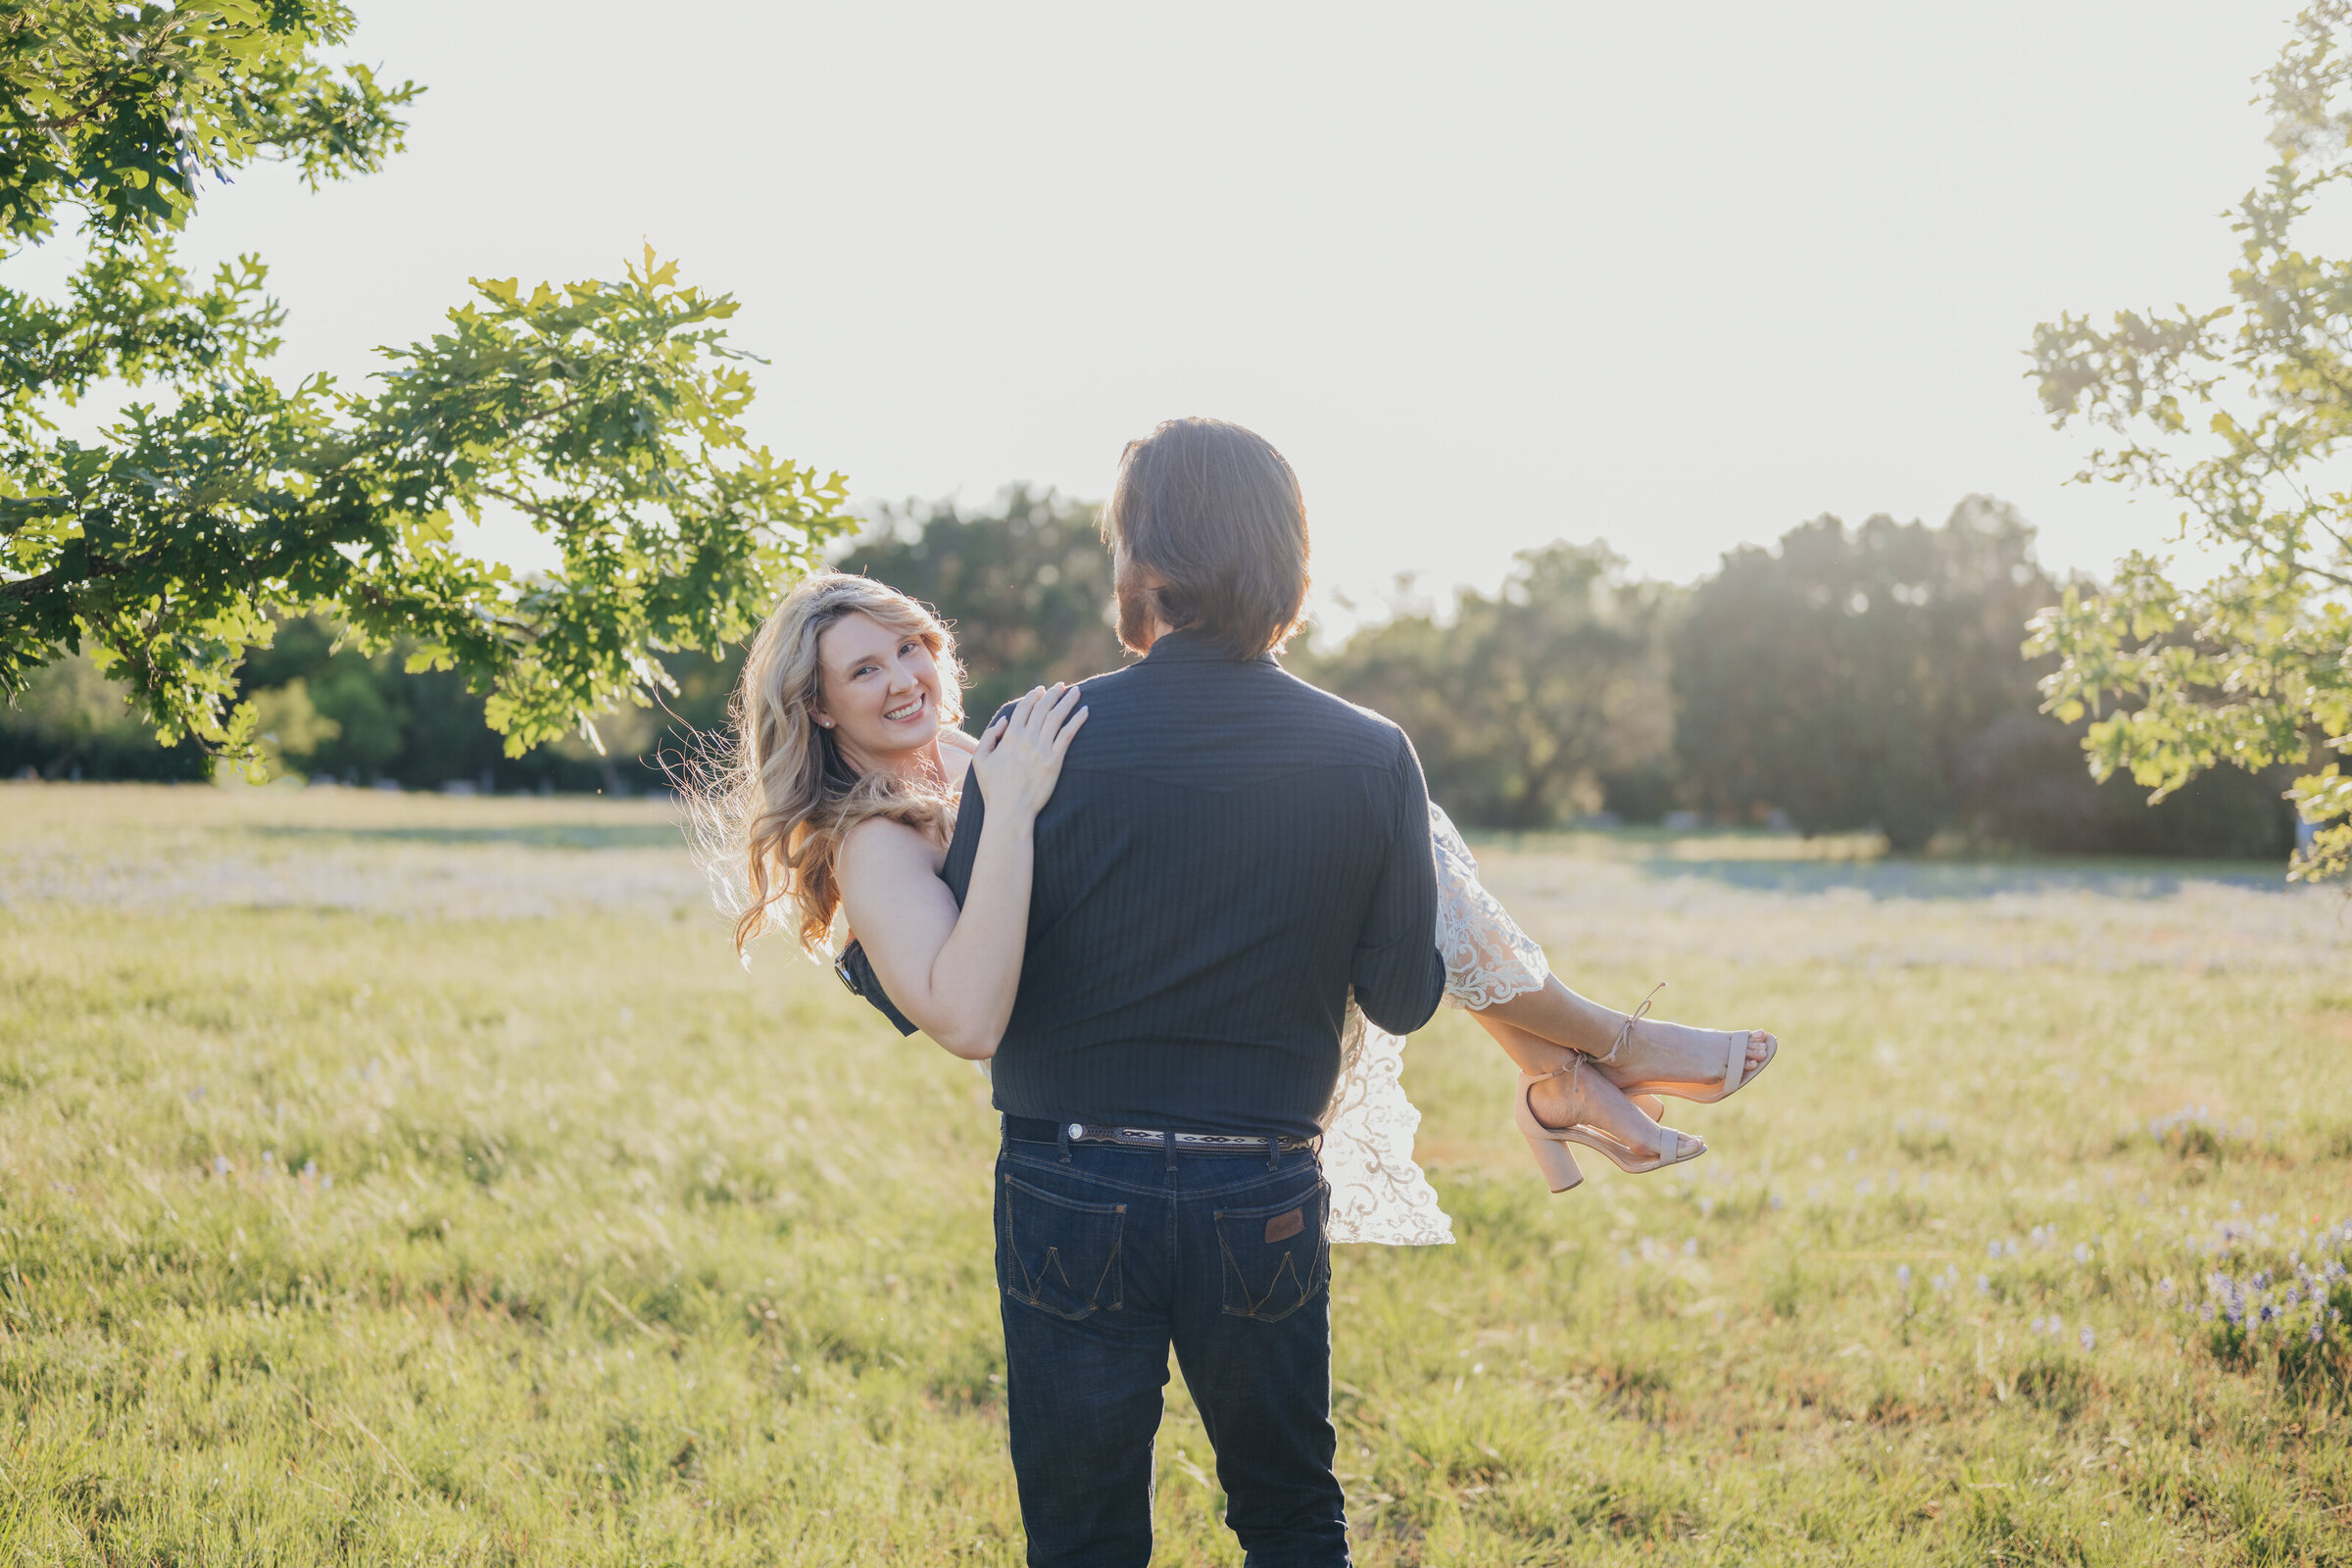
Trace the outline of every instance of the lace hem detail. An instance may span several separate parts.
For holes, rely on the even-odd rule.
[[[1438,1196],[1412,1155],[1413,1139],[1422,1116],[1403,1092],[1400,1080],[1404,1040],[1370,1025],[1351,1002],[1343,1042],[1343,1065],[1337,1089],[1325,1116],[1321,1162],[1332,1195],[1327,1236],[1331,1242],[1406,1246],[1446,1245],[1454,1241],[1449,1218],[1439,1205]]]
[[[1330,1240],[1406,1246],[1446,1244],[1453,1240],[1451,1225],[1411,1150],[1421,1117],[1401,1086],[1403,1040],[1370,1025],[1350,1003],[1343,1045],[1341,1074],[1326,1115],[1323,1163],[1332,1191]],[[1543,949],[1523,932],[1478,879],[1476,862],[1448,816],[1433,803],[1430,808],[1432,851],[1439,876],[1438,944],[1446,968],[1446,1002],[1451,1005],[1483,1008],[1542,987],[1550,971]]]
[[[1479,880],[1476,862],[1448,815],[1433,802],[1430,808],[1433,852],[1437,867],[1439,902],[1438,938],[1447,976],[1445,1001],[1453,1007],[1483,1009],[1543,987],[1550,972],[1544,949],[1525,934]]]

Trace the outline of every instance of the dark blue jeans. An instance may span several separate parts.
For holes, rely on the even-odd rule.
[[[1171,1344],[1214,1448],[1227,1518],[1253,1568],[1346,1568],[1348,1556],[1343,1492],[1332,1472],[1337,1438],[1329,1417],[1328,1190],[1314,1152],[1195,1153],[1005,1138],[997,1167],[997,1259],[1007,1357],[1010,1444],[1032,1568],[1145,1568],[1152,1553],[1152,1451]]]

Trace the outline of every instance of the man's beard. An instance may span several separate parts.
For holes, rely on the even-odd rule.
[[[1158,616],[1158,607],[1153,591],[1141,578],[1140,573],[1130,570],[1116,573],[1114,577],[1114,594],[1117,612],[1116,633],[1122,646],[1138,654],[1148,653],[1152,639],[1152,627]]]

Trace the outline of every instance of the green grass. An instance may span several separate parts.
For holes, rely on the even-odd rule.
[[[772,949],[742,971],[657,807],[259,791],[78,789],[0,785],[0,1562],[45,1563],[1018,1563],[986,1199],[995,1129],[978,1076],[920,1041],[901,1042],[822,971]],[[2271,871],[1878,861],[1756,841],[1560,839],[1491,851],[1488,874],[1577,986],[1622,1004],[1665,977],[1668,1015],[1779,1029],[1785,1055],[1752,1091],[1675,1117],[1715,1149],[1693,1167],[1547,1196],[1507,1126],[1508,1072],[1484,1037],[1447,1011],[1407,1052],[1425,1158],[1462,1240],[1446,1250],[1342,1249],[1335,1261],[1336,1412],[1360,1563],[2352,1563],[2352,1462],[2342,1329],[2311,1356],[2233,1341],[2199,1314],[2208,1274],[2320,1261],[2319,1230],[2352,1214],[2352,918],[2335,893],[2281,890]],[[1203,1438],[1177,1382],[1160,1444],[1160,1561],[1234,1563]]]

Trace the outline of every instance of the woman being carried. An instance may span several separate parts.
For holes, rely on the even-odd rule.
[[[825,570],[796,586],[770,616],[750,651],[735,703],[735,745],[722,777],[689,794],[714,882],[733,900],[739,954],[758,936],[790,923],[812,957],[829,954],[836,915],[846,913],[852,937],[835,962],[845,981],[909,1034],[919,1028],[956,1055],[986,1064],[1012,1012],[1026,939],[1034,820],[1057,782],[1064,751],[1087,717],[1077,686],[1033,690],[976,741],[960,732],[960,676],[948,627],[916,601],[864,577]],[[1744,1086],[1772,1057],[1776,1042],[1763,1032],[1700,1030],[1605,1008],[1571,992],[1477,878],[1475,863],[1444,811],[1430,808],[1440,898],[1438,932],[1449,1004],[1468,1008],[1521,1068],[1514,1115],[1554,1192],[1582,1180],[1567,1146],[1584,1143],[1632,1173],[1659,1169],[1704,1152],[1702,1141],[1658,1125],[1656,1094],[1712,1102]],[[1325,1118],[1324,1164],[1334,1189],[1331,1239],[1412,1243],[1450,1241],[1450,1226],[1409,1152],[1418,1117],[1397,1082],[1402,1041],[1367,1025],[1351,1008],[1340,1085]],[[960,911],[938,875],[965,778],[976,777],[989,802],[969,897]]]

